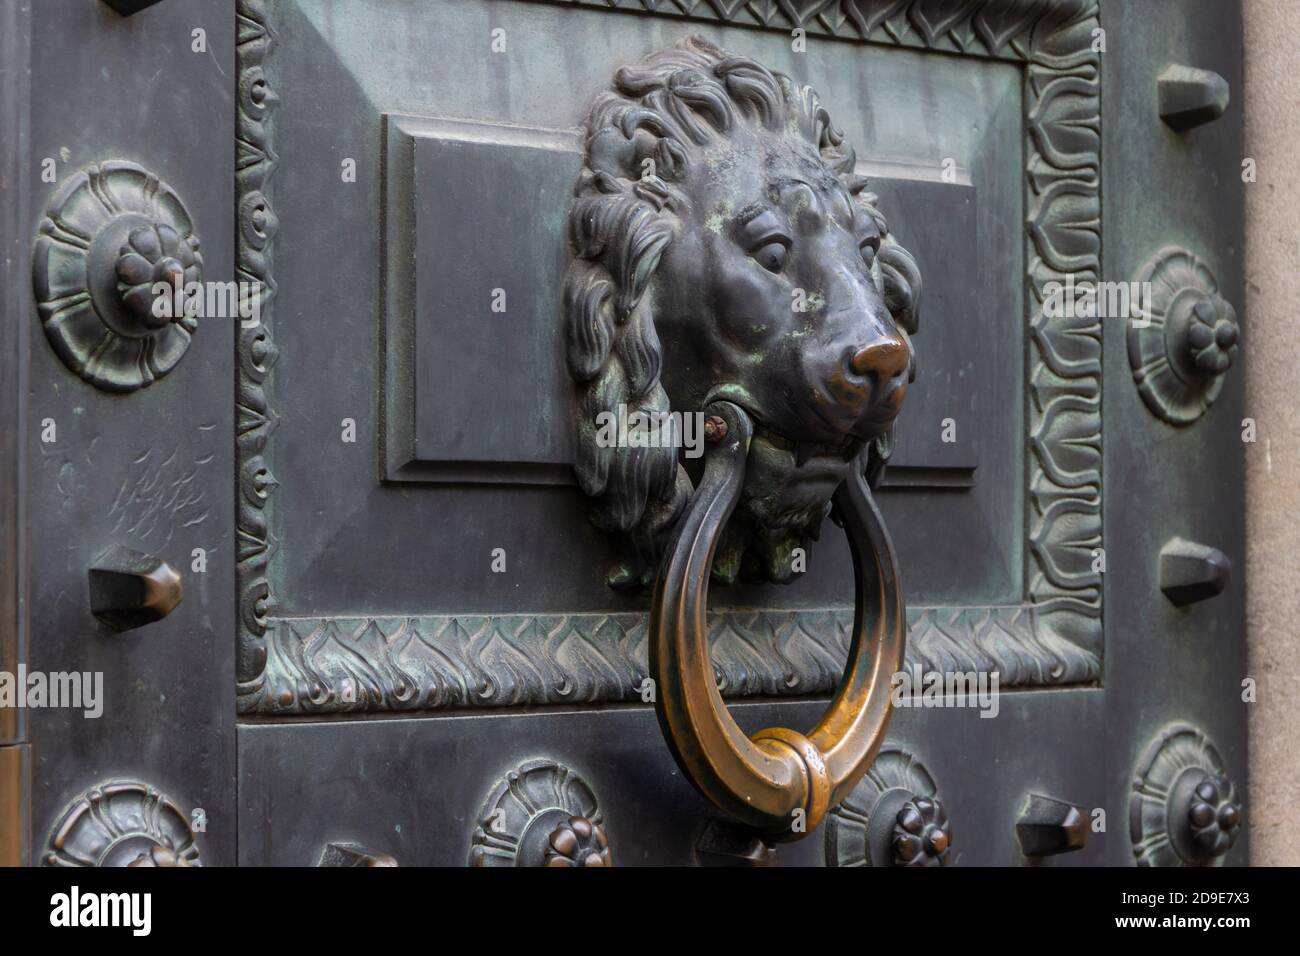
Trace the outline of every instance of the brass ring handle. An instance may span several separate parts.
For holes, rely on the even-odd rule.
[[[753,422],[741,408],[729,402],[714,402],[705,412],[726,422],[721,440],[707,446],[704,474],[675,529],[656,581],[650,623],[649,670],[657,685],[656,710],[665,739],[684,773],[709,801],[729,816],[760,830],[769,841],[791,841],[806,835],[849,793],[871,763],[883,740],[891,716],[890,679],[904,665],[905,607],[892,545],[860,467],[834,492],[833,511],[848,537],[855,573],[855,615],[846,669],[834,698],[817,726],[806,735],[786,728],[768,728],[746,738],[729,713],[715,682],[706,622],[708,581],[716,545],[743,487]]]

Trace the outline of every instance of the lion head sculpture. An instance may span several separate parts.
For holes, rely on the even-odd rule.
[[[600,95],[588,115],[585,157],[567,222],[572,258],[564,286],[567,363],[580,391],[576,474],[582,490],[593,499],[592,520],[626,546],[623,559],[609,579],[616,586],[649,582],[663,541],[692,492],[690,464],[675,446],[601,441],[599,423],[620,412],[658,420],[672,411],[696,413],[715,400],[732,401],[755,421],[743,495],[715,556],[713,577],[730,582],[740,570],[784,582],[797,570],[792,555],[815,540],[836,486],[856,467],[878,476],[914,366],[910,334],[916,331],[922,279],[913,257],[893,240],[864,178],[854,174],[855,157],[811,88],[695,37],[616,73],[613,91]]]

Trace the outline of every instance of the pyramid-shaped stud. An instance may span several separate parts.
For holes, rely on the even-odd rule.
[[[157,3],[161,0],[103,0],[106,4],[121,16],[129,16]]]
[[[1030,794],[1025,807],[1015,827],[1024,855],[1028,857],[1039,857],[1059,854],[1083,848],[1087,842],[1088,832],[1087,818],[1080,808],[1069,802],[1038,794]]]
[[[1226,110],[1230,100],[1229,84],[1222,76],[1212,71],[1179,64],[1171,64],[1159,75],[1157,82],[1160,117],[1174,130],[1183,132],[1218,119]]]
[[[318,867],[374,868],[399,867],[398,861],[391,854],[355,844],[339,843],[331,843],[326,845],[317,864]]]
[[[88,572],[91,612],[113,630],[126,631],[157,621],[168,615],[182,601],[183,591],[181,576],[160,558],[115,545],[99,556]]]
[[[1176,537],[1169,540],[1160,552],[1160,588],[1171,602],[1181,607],[1216,596],[1223,591],[1230,577],[1232,562],[1223,552],[1210,546]]]

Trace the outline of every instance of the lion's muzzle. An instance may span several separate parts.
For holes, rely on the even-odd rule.
[[[866,380],[871,392],[868,408],[861,422],[867,426],[866,432],[872,433],[893,421],[900,411],[912,373],[912,350],[909,344],[897,334],[887,334],[856,351],[849,360],[850,373]]]

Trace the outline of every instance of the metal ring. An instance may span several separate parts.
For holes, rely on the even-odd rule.
[[[656,710],[664,736],[680,767],[700,792],[724,813],[761,831],[770,842],[796,840],[810,832],[848,795],[880,749],[891,717],[890,680],[905,662],[906,612],[893,546],[860,467],[835,491],[834,510],[847,535],[855,571],[855,615],[848,660],[837,693],[817,726],[805,735],[782,728],[767,729],[747,738],[730,715],[717,687],[709,651],[707,608],[708,580],[716,546],[743,488],[746,459],[754,425],[746,412],[730,402],[716,402],[705,411],[727,421],[724,439],[707,447],[704,474],[674,533],[656,581],[650,624],[650,672],[657,685]]]

